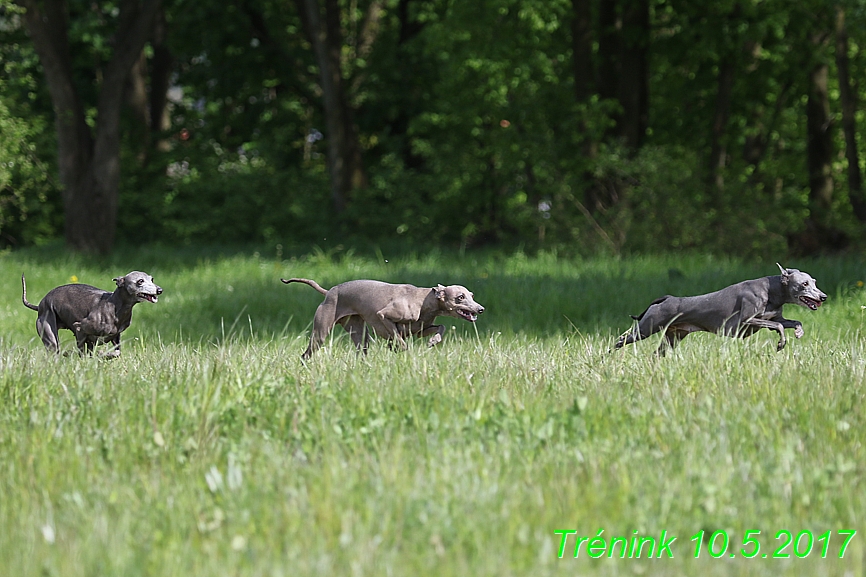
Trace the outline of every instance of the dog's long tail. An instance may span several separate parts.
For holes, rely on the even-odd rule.
[[[26,295],[26,286],[25,277],[22,273],[21,281],[22,279],[22,299],[23,303],[26,307],[35,311],[38,311],[38,307],[32,304],[27,300]]]
[[[651,307],[654,305],[661,303],[671,296],[667,295],[654,300],[639,316],[629,315],[635,320],[640,321]]]
[[[316,282],[312,280],[300,278],[296,278],[286,279],[281,278],[280,280],[284,283],[288,284],[293,282],[297,282],[306,284],[317,290],[319,292],[324,295],[326,295],[328,291],[322,287]]]

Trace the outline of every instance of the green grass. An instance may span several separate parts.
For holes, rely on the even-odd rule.
[[[656,338],[610,355],[608,347],[652,298],[666,293],[693,294],[774,272],[775,264],[689,256],[581,260],[486,253],[254,255],[251,251],[127,251],[97,262],[48,249],[8,253],[0,257],[0,442],[0,565],[7,576],[354,575],[863,575],[866,556],[864,393],[864,268],[853,258],[782,263],[809,271],[831,298],[818,312],[788,306],[787,316],[803,320],[806,336],[776,354],[774,334],[764,331],[745,341],[693,334],[671,356],[655,358]],[[377,344],[366,357],[357,355],[341,333],[306,366],[299,363],[319,295],[307,286],[279,284],[279,276],[305,276],[327,286],[356,277],[425,284],[465,283],[487,309],[475,326],[454,320],[440,346],[430,351],[418,340],[400,354]],[[20,273],[26,272],[31,302],[72,278],[109,289],[113,276],[146,269],[166,291],[157,305],[138,305],[119,360],[46,355],[34,332],[35,314],[20,303]],[[607,559],[573,558],[573,536],[562,560],[557,555],[563,528],[588,536],[676,535],[672,559]],[[771,559],[780,531],[832,533],[826,559],[818,541],[808,557]],[[705,543],[699,560],[691,535],[725,530],[731,545],[721,559],[711,559]],[[759,558],[744,560],[740,554],[746,530],[761,530]],[[858,529],[841,561],[839,530]],[[73,351],[75,339],[66,331],[62,346]]]

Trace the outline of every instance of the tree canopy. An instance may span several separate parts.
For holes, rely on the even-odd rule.
[[[0,0],[0,131],[0,241],[16,246],[63,235],[72,249],[110,251],[117,221],[117,240],[315,241],[328,236],[477,245],[508,241],[580,252],[695,249],[743,253],[812,253],[861,245],[866,211],[858,144],[863,118],[858,106],[866,35],[866,6],[850,0],[811,0],[793,4],[779,0],[241,0],[127,0],[80,2],[73,0]]]

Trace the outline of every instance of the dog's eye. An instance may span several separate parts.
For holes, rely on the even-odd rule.
[[[463,301],[465,298],[466,297],[462,294],[456,297],[456,301],[459,302]]]
[[[801,285],[805,287],[809,285],[809,282],[808,281],[804,281]]]
[[[143,279],[139,279],[136,283],[137,286],[142,286],[144,283]]]

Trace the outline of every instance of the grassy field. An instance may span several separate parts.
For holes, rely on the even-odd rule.
[[[863,575],[866,564],[866,444],[863,262],[855,258],[783,262],[811,273],[831,299],[817,312],[788,305],[786,316],[802,320],[807,335],[776,354],[774,334],[764,331],[745,341],[694,334],[664,360],[653,356],[657,338],[609,355],[609,346],[651,299],[664,294],[695,294],[777,271],[774,263],[685,256],[584,260],[492,253],[362,254],[358,252],[291,254],[205,249],[127,251],[98,262],[43,249],[3,254],[0,265],[0,568],[17,577],[137,576],[472,575]],[[454,320],[441,346],[427,350],[421,340],[400,354],[376,344],[368,356],[357,356],[343,333],[305,367],[299,360],[320,295],[305,285],[283,286],[277,279],[288,275],[314,278],[326,287],[351,278],[467,285],[487,310],[475,326]],[[165,291],[158,304],[138,304],[119,360],[46,355],[34,331],[35,314],[20,304],[20,273],[27,273],[29,299],[35,303],[51,288],[74,280],[109,289],[112,278],[135,269],[149,271]],[[621,542],[609,558],[611,538],[655,538],[658,558],[647,559],[649,547],[620,559]],[[63,347],[72,352],[75,340],[65,331]],[[857,531],[838,558],[849,530]]]

